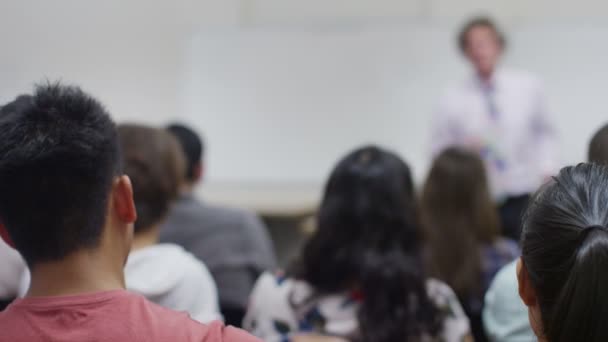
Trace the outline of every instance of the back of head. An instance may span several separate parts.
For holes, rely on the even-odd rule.
[[[433,216],[427,219],[440,219],[445,218],[446,223],[457,219],[466,219],[469,225],[463,233],[472,234],[480,241],[491,242],[499,233],[498,220],[497,215],[490,191],[484,164],[477,154],[464,149],[452,147],[443,151],[434,161],[423,189],[422,204],[424,208],[429,210]],[[440,229],[448,229],[446,226]]]
[[[167,129],[177,140],[186,158],[185,177],[185,181],[193,182],[197,180],[197,174],[196,170],[200,165],[204,157],[204,144],[202,138],[192,129],[182,124],[173,123],[168,126]]]
[[[594,164],[581,164],[577,166],[564,168],[553,182],[546,185],[535,195],[528,209],[524,222],[522,241],[523,254],[522,258],[532,286],[535,291],[542,318],[543,333],[549,342],[568,341],[608,341],[608,328],[604,321],[608,311],[608,272],[608,209],[608,167]]]
[[[589,145],[588,154],[588,161],[600,164],[608,165],[608,124],[606,124],[596,132],[591,141]]]
[[[7,229],[13,242],[30,266],[43,262],[59,260],[80,249],[94,247],[99,243],[108,210],[108,201],[113,179],[120,171],[120,159],[115,125],[101,104],[77,88],[55,84],[37,85],[34,95],[23,95],[0,109],[0,219]]]
[[[414,188],[408,166],[395,154],[373,146],[367,146],[354,151],[341,160],[333,171],[326,186],[323,200],[318,216],[318,229],[304,248],[296,275],[309,283],[322,293],[338,293],[351,290],[361,291],[364,299],[359,312],[359,322],[365,341],[393,341],[419,338],[424,334],[434,334],[436,330],[436,314],[434,306],[429,301],[425,286],[425,276],[421,266],[418,247],[417,222],[415,214]]]
[[[466,304],[466,297],[480,295],[481,264],[480,249],[482,243],[491,243],[499,236],[499,222],[498,215],[490,194],[484,164],[476,154],[459,148],[448,148],[437,157],[432,166],[424,187],[421,202],[422,223],[430,246],[431,262],[434,275],[448,283]]]
[[[119,138],[123,155],[124,171],[131,179],[133,186],[133,194],[138,215],[135,227],[136,234],[146,231],[159,225],[168,212],[171,204],[178,195],[184,172],[184,156],[177,142],[173,136],[164,130],[140,125],[126,124],[118,127]]]

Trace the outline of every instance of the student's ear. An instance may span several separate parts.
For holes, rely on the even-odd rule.
[[[517,263],[517,274],[518,282],[519,294],[523,302],[526,306],[531,307],[536,305],[537,299],[535,291],[531,283],[528,271],[522,259],[520,258]]]
[[[129,177],[126,175],[122,175],[115,180],[113,195],[113,200],[116,214],[120,220],[127,224],[131,224],[135,222],[137,218],[137,213],[133,197],[133,191],[132,184]]]
[[[204,169],[204,164],[201,162],[200,162],[193,166],[193,178],[195,182],[199,182],[203,180],[205,168]]]
[[[13,248],[15,248],[14,242],[12,240],[4,224],[0,221],[0,238],[8,245]]]

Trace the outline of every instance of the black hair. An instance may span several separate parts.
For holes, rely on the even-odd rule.
[[[204,157],[205,148],[203,140],[194,130],[182,124],[175,123],[168,125],[167,130],[175,136],[180,144],[186,158],[187,163],[185,172],[186,180],[190,181],[194,181],[195,173],[195,169],[202,161]]]
[[[591,162],[608,165],[608,124],[606,124],[596,132],[591,141],[589,145],[588,154],[588,161]]]
[[[77,250],[97,246],[105,223],[109,195],[114,177],[120,173],[120,156],[115,125],[106,111],[100,103],[75,86],[65,86],[58,83],[36,85],[34,94],[20,96],[0,109],[0,217],[16,247],[30,266],[42,262],[58,260]]]
[[[320,293],[331,294],[352,290],[361,291],[363,298],[358,315],[363,341],[383,342],[388,341],[401,341],[420,338],[424,335],[435,335],[439,329],[438,311],[427,296],[425,275],[420,255],[414,188],[409,168],[397,155],[374,146],[368,146],[356,150],[349,154],[337,164],[328,181],[318,216],[318,229],[305,245],[301,256],[292,272],[295,277],[309,283]]]
[[[505,36],[494,21],[494,20],[488,17],[482,16],[478,16],[480,17],[475,17],[467,21],[463,26],[458,35],[458,47],[462,52],[466,52],[468,44],[468,36],[471,30],[478,27],[483,27],[488,28],[494,32],[498,41],[499,45],[504,49],[506,47],[507,43]]]
[[[580,164],[576,166],[563,168],[554,180],[542,188],[533,198],[525,216],[522,239],[522,258],[532,286],[535,290],[542,318],[544,336],[551,342],[582,341],[608,341],[608,325],[604,323],[608,310],[608,226],[608,167],[596,164]]]
[[[168,213],[172,202],[177,198],[184,175],[185,159],[179,145],[174,136],[165,130],[136,124],[120,124],[118,128],[119,140],[123,155],[124,171],[132,180],[134,200],[138,215],[134,228],[136,234],[147,231],[156,226],[163,220]]]

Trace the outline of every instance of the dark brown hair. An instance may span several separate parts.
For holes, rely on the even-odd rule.
[[[497,39],[500,46],[504,49],[506,45],[506,38],[502,32],[491,18],[487,17],[476,17],[469,20],[463,27],[460,31],[458,38],[458,43],[459,47],[462,52],[466,52],[467,47],[468,43],[468,36],[471,30],[478,27],[484,27],[492,30],[495,34]]]
[[[589,145],[588,156],[588,160],[595,163],[608,165],[608,124],[606,124],[596,132],[591,141]]]
[[[429,251],[431,271],[433,275],[449,284],[463,302],[471,297],[479,294],[481,279],[481,243],[491,243],[499,236],[500,226],[497,212],[489,192],[487,178],[483,162],[476,154],[459,148],[449,148],[439,155],[434,162],[423,190],[421,202],[421,214]]]
[[[125,173],[130,177],[133,185],[134,198],[138,216],[135,226],[136,233],[145,231],[155,226],[167,215],[171,204],[178,194],[185,172],[185,160],[182,150],[176,140],[168,131],[140,125],[127,124],[118,126],[118,132],[123,154],[124,168]]]

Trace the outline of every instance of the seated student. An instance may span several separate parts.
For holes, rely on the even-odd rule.
[[[608,310],[608,272],[608,194],[608,167],[597,164],[581,164],[562,169],[558,176],[540,189],[531,201],[523,221],[522,256],[518,268],[519,293],[528,310],[531,325],[539,341],[553,342],[578,341],[593,342],[608,341],[608,326],[605,321]]]
[[[164,243],[158,244],[160,226],[177,196],[182,179],[185,166],[182,151],[174,137],[164,130],[138,125],[119,125],[118,133],[123,159],[124,171],[131,179],[138,217],[134,225],[134,237],[133,246],[125,268],[125,272],[127,289],[137,292],[155,303],[168,308],[189,313],[192,318],[204,323],[220,318],[216,285],[205,265],[178,245]]]
[[[183,125],[173,124],[167,128],[178,140],[186,156],[187,164],[185,174],[187,178],[181,190],[181,195],[161,230],[160,241],[178,244],[204,262],[211,272],[218,286],[221,310],[227,323],[238,326],[241,324],[253,285],[263,271],[275,269],[276,265],[273,245],[264,225],[256,215],[248,211],[212,205],[196,198],[194,192],[197,184],[201,182],[204,172],[204,148],[202,140],[194,131]]]
[[[485,291],[500,268],[518,257],[520,253],[516,242],[500,237],[500,226],[499,219],[490,194],[483,162],[476,154],[460,148],[448,148],[437,157],[432,166],[424,187],[421,202],[421,209],[423,225],[428,242],[427,255],[432,275],[447,283],[456,293],[470,319],[476,342],[486,340],[482,327],[481,316]]]
[[[354,151],[339,162],[329,178],[318,216],[318,229],[304,247],[300,260],[287,275],[264,274],[256,284],[244,323],[245,328],[266,341],[285,341],[302,332],[337,337],[355,341],[380,342],[432,340],[443,341],[461,341],[469,337],[469,323],[451,288],[439,281],[427,278],[421,265],[414,188],[408,166],[395,154],[370,145]]]
[[[34,95],[23,95],[0,109],[0,234],[3,239],[20,252],[31,270],[32,280],[26,298],[14,301],[0,316],[0,340],[16,342],[62,341],[66,342],[97,341],[148,341],[152,342],[183,341],[195,342],[208,341],[259,341],[234,328],[224,328],[220,322],[204,325],[190,319],[186,314],[174,312],[147,301],[143,296],[125,291],[124,266],[130,250],[136,213],[130,180],[121,171],[120,153],[116,128],[106,111],[98,102],[77,88],[49,84],[38,86]]]
[[[496,276],[491,286],[486,295],[483,313],[483,317],[484,327],[491,341],[496,342],[525,342],[533,340],[534,333],[530,327],[527,308],[522,302],[515,300],[519,298],[517,281],[516,266],[517,262],[513,262],[502,269]],[[601,164],[608,164],[608,125],[605,125],[594,134],[588,148],[588,161]]]
[[[588,161],[600,164],[604,164],[608,165],[608,124],[606,124],[596,132],[591,141],[589,145],[588,152]]]

